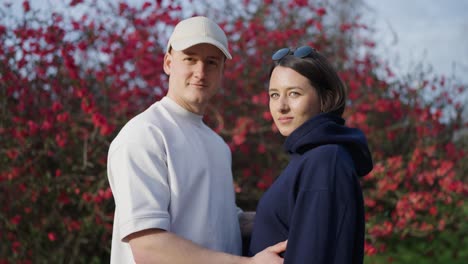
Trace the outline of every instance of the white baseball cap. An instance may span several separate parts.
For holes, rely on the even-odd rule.
[[[170,48],[171,48],[177,51],[181,51],[198,44],[205,43],[214,45],[223,52],[228,59],[233,59],[228,49],[228,43],[227,38],[223,30],[218,25],[208,18],[203,16],[196,16],[181,21],[176,25],[167,45],[166,52],[169,52]]]

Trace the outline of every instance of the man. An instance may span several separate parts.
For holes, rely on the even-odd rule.
[[[199,16],[181,21],[175,28],[169,40],[163,64],[164,71],[169,77],[168,95],[131,120],[125,125],[111,144],[108,156],[108,176],[116,204],[111,255],[111,263],[256,263],[284,263],[278,254],[286,249],[285,241],[270,247],[251,258],[241,257],[241,239],[232,179],[230,151],[222,138],[204,124],[202,118],[209,101],[217,92],[221,84],[226,58],[231,59],[225,34],[219,26],[207,18]]]

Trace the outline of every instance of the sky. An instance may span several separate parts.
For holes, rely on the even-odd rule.
[[[453,76],[468,85],[468,0],[364,0],[368,7],[368,18],[376,28],[375,37],[377,41],[377,52],[397,69],[397,75],[403,75],[413,69],[417,63],[421,62],[425,65],[431,66],[434,73],[438,75]]]
[[[459,80],[468,84],[468,0],[363,0],[366,4],[365,19],[376,28],[375,37],[378,55],[389,62],[399,76],[411,71],[418,62],[428,66],[431,66],[434,73],[449,76],[454,76]],[[60,0],[34,0],[30,3],[35,6],[47,5]],[[15,3],[17,10],[21,8],[22,1],[16,0],[0,0],[0,3],[9,2]],[[130,0],[138,3],[142,0]]]

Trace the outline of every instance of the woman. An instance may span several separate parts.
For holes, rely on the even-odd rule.
[[[270,111],[277,127],[282,135],[286,136],[285,149],[290,155],[290,162],[259,202],[250,245],[250,254],[255,254],[270,245],[288,239],[287,249],[284,255],[284,263],[362,263],[364,242],[364,211],[362,191],[360,187],[359,178],[370,172],[373,166],[365,135],[358,129],[346,127],[342,118],[346,102],[345,86],[327,59],[311,47],[304,46],[293,51],[288,48],[278,50],[272,57],[274,64],[271,72],[269,85]]]

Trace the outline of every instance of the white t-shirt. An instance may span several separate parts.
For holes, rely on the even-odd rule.
[[[237,255],[241,255],[241,240],[231,169],[231,153],[223,139],[203,123],[202,117],[186,110],[166,96],[127,123],[112,142],[108,154],[108,177],[116,205],[114,220],[111,255],[111,263],[134,263],[129,243],[121,241],[128,235],[145,229],[156,228],[167,230],[207,248]]]

